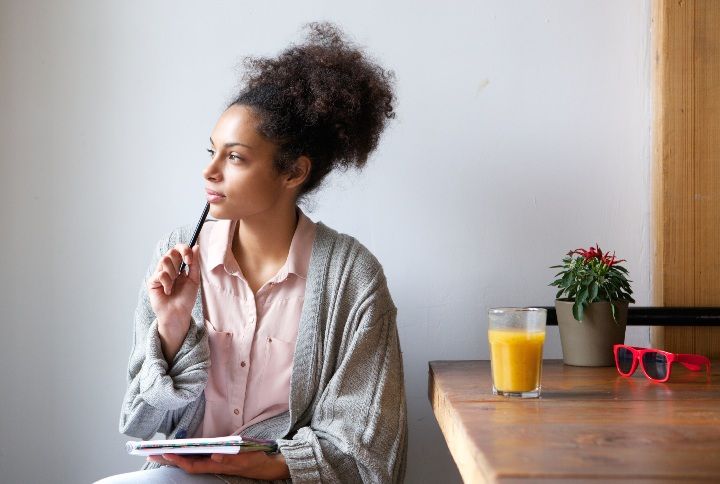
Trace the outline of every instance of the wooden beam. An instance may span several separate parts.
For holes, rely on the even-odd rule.
[[[697,0],[654,0],[652,13],[653,63],[653,93],[655,113],[653,134],[654,142],[654,221],[656,242],[654,263],[653,304],[669,306],[720,306],[720,2]],[[714,357],[720,356],[720,328],[696,327],[669,327],[651,329],[652,344],[675,352],[699,353]]]

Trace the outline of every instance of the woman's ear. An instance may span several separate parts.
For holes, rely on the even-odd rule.
[[[306,156],[302,155],[296,159],[293,166],[285,177],[285,183],[288,188],[293,188],[301,186],[307,179],[310,173],[312,164],[310,159]]]

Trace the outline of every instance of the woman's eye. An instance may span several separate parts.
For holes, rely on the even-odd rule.
[[[243,161],[243,158],[235,154],[231,153],[229,156],[229,158],[233,161]]]
[[[207,149],[206,151],[210,154],[211,157],[214,157],[215,151],[211,149]]]

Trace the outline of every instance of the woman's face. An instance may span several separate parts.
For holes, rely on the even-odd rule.
[[[256,129],[257,121],[252,109],[245,106],[233,105],[223,113],[212,131],[210,139],[210,162],[202,172],[206,182],[206,190],[220,193],[222,197],[214,197],[208,192],[208,200],[211,204],[210,214],[216,219],[247,219],[257,216],[272,216],[273,211],[284,208],[288,204],[294,205],[295,192],[286,182],[287,177],[279,173],[273,164],[276,149],[276,145],[263,137]]]

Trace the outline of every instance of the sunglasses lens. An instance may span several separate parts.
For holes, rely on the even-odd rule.
[[[651,378],[656,379],[663,379],[666,377],[668,369],[668,364],[665,355],[655,352],[649,352],[644,354],[642,358],[644,369]]]
[[[632,368],[634,356],[632,352],[626,348],[620,347],[617,351],[617,362],[619,371],[624,374],[628,374]]]

